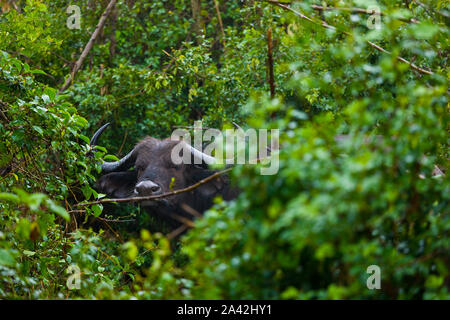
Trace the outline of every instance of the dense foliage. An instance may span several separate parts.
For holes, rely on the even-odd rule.
[[[1,1],[0,27],[0,298],[31,299],[97,298],[188,299],[356,299],[450,299],[448,144],[448,53],[448,1],[304,1],[284,4],[273,1],[223,1],[199,0],[201,11],[191,6],[195,1],[119,1],[69,89],[58,92],[88,41],[109,1],[76,1],[81,10],[81,29],[66,27],[68,1]],[[110,160],[127,153],[137,141],[147,135],[165,139],[176,126],[189,126],[201,119],[205,127],[228,128],[235,122],[246,128],[280,129],[280,167],[277,175],[260,175],[260,165],[238,165],[230,173],[232,181],[243,191],[235,201],[225,202],[220,199],[182,238],[167,237],[167,227],[156,223],[149,214],[132,205],[77,207],[77,203],[104,197],[93,189],[101,159]],[[111,122],[114,129],[106,131],[96,152],[90,152],[89,136],[105,122]],[[369,290],[366,285],[369,265],[379,265],[381,272],[381,290]],[[81,272],[80,289],[68,289],[68,266],[77,266]],[[268,61],[268,28],[273,36],[273,66]],[[275,95],[271,97],[269,70],[273,67]],[[375,4],[382,15],[370,12]],[[433,177],[437,166],[444,174]]]

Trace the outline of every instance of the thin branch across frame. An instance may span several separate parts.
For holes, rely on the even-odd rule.
[[[293,13],[298,17],[309,21],[315,24],[320,25],[325,28],[334,30],[339,31],[335,26],[333,26],[321,20],[317,21],[307,16],[300,12],[293,9],[289,6],[283,3],[277,1],[271,0],[264,0],[267,2],[289,11]],[[432,75],[435,73],[431,70],[427,70],[418,66],[404,58],[397,55],[396,59],[407,64],[413,69],[423,74]],[[375,49],[381,52],[391,55],[391,52],[374,43],[370,41],[367,41],[368,44]],[[351,36],[350,32],[340,31],[341,32],[349,36]]]
[[[107,199],[101,200],[85,203],[79,203],[75,206],[82,207],[89,206],[98,204],[120,202],[129,202],[152,201],[156,201],[160,199],[191,191],[201,186],[202,185],[207,183],[232,170],[232,167],[219,171],[208,177],[188,187],[170,192],[165,193],[158,195],[154,195],[142,197],[121,198],[117,199]]]
[[[345,11],[353,13],[365,14],[369,14],[370,15],[374,14],[374,12],[375,11],[362,8],[352,7],[343,7],[327,6],[323,6],[313,4],[309,6],[314,10],[319,11]],[[408,23],[412,23],[416,24],[420,21],[414,18],[408,19],[396,18],[399,20]],[[278,3],[276,2],[286,5],[290,5],[293,3],[289,2],[284,2],[273,0],[266,0],[267,2]],[[378,12],[381,16],[382,16],[386,15],[382,12]]]

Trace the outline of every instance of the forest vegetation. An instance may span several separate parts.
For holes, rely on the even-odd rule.
[[[450,299],[449,151],[449,0],[329,0],[325,1],[217,0],[77,0],[0,0],[0,299]],[[106,197],[95,189],[102,161],[114,161],[126,155],[143,137],[167,138],[176,127],[192,127],[197,120],[206,128],[230,129],[235,127],[280,130],[279,171],[272,175],[260,175],[261,165],[234,165],[227,174],[240,193],[232,202],[216,197],[214,206],[187,226],[181,235],[134,203],[100,203]],[[380,267],[381,289],[368,289],[368,266]],[[93,151],[89,143],[94,132],[107,122],[111,123]],[[79,287],[67,286],[74,272],[80,272]]]

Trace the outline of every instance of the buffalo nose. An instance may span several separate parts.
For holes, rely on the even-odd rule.
[[[161,193],[161,187],[155,183],[151,181],[142,181],[138,183],[135,188],[137,193],[142,196],[151,195],[153,195]]]

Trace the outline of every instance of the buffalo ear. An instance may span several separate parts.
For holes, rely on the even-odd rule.
[[[119,198],[126,198],[132,196],[134,192],[135,187],[137,180],[137,171],[114,172],[104,175],[97,180],[96,184],[96,188],[98,192],[106,194],[108,197]]]

